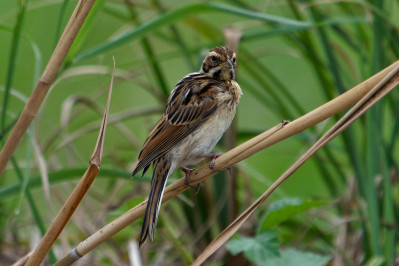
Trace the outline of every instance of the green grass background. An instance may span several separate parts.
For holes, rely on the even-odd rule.
[[[397,1],[382,0],[368,1],[194,1],[183,3],[179,1],[112,1],[98,0],[71,49],[36,119],[20,144],[0,181],[0,258],[7,262],[27,253],[35,236],[40,236],[47,227],[87,165],[97,138],[97,130],[78,133],[93,123],[100,123],[106,100],[114,56],[117,68],[110,111],[111,116],[130,111],[156,110],[145,114],[126,118],[108,126],[100,175],[85,198],[76,219],[70,221],[56,246],[64,254],[97,229],[148,196],[150,177],[129,179],[141,145],[161,114],[167,97],[176,82],[187,73],[197,71],[206,52],[214,46],[225,44],[223,30],[230,28],[242,33],[238,54],[239,65],[237,79],[243,90],[236,121],[237,145],[284,120],[293,120],[354,86],[395,61],[399,54],[399,5]],[[290,215],[271,229],[279,240],[277,250],[283,251],[289,248],[338,260],[337,255],[348,265],[393,265],[398,262],[398,157],[399,95],[396,89],[363,117],[309,161],[275,192],[239,234],[256,239],[263,235],[255,228],[261,228],[270,203],[280,200],[295,199],[327,202],[321,207],[316,204],[297,213],[281,208]],[[259,153],[238,164],[238,175],[230,177],[223,172],[206,182],[198,196],[190,190],[162,208],[156,238],[142,253],[143,261],[153,265],[162,255],[169,264],[188,264],[235,217],[241,212],[299,157],[340,116],[337,116]],[[47,63],[77,1],[59,1],[27,0],[23,1],[3,1],[0,10],[0,56],[1,146],[6,142],[9,132]],[[128,263],[127,241],[138,238],[141,225],[139,220],[93,252],[89,259],[96,264]],[[51,203],[46,201],[32,141],[37,141],[49,173]],[[229,264],[233,255],[224,251],[211,262]],[[259,264],[247,251],[238,256]],[[53,249],[49,258],[53,262],[62,257]],[[346,248],[338,245],[336,239],[344,236]],[[71,109],[65,108],[75,99],[80,99]],[[224,145],[217,145],[216,151],[226,151]],[[71,119],[64,122],[62,117],[69,114]],[[69,138],[76,135],[73,141],[63,144]],[[238,181],[231,187],[231,179]],[[344,227],[348,234],[341,235]],[[181,177],[180,172],[171,179]]]

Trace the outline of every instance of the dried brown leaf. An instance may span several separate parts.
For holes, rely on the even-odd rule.
[[[93,154],[91,158],[89,167],[67,199],[64,204],[56,216],[37,247],[35,249],[25,265],[40,265],[43,261],[48,252],[58,237],[85,195],[98,173],[101,162],[102,151],[104,142],[107,119],[109,111],[113,82],[113,77],[112,75],[109,91],[107,103],[104,113],[103,119],[96,145]],[[114,62],[114,70],[115,68],[115,60]]]

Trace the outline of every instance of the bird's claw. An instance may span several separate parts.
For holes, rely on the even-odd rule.
[[[204,157],[208,157],[212,158],[211,162],[209,164],[209,170],[210,168],[213,172],[217,173],[221,171],[215,169],[215,160],[222,155],[224,154],[222,153],[208,153],[210,154],[205,154]],[[231,167],[227,167],[228,172],[229,170],[229,175],[232,176],[232,171]]]
[[[196,190],[195,195],[196,193],[197,195],[200,190],[201,184],[202,183],[198,183],[198,184],[194,186],[189,184],[189,176],[191,173],[192,172],[196,170],[197,169],[193,169],[182,167],[181,166],[181,170],[185,173],[184,184],[189,187],[192,188],[197,188],[197,192]]]
[[[224,154],[222,153],[206,153],[208,154],[204,154],[203,157],[212,158],[211,162],[209,164],[209,169],[210,169],[214,172],[216,173],[219,172],[219,171],[215,169],[215,160],[222,155]]]

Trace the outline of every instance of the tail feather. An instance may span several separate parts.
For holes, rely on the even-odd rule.
[[[160,208],[166,183],[168,178],[173,171],[171,168],[171,162],[165,158],[161,157],[156,163],[154,169],[151,185],[151,191],[148,200],[143,222],[139,244],[140,249],[149,235],[152,241],[154,236]]]

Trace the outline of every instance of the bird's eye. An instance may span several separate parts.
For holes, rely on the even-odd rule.
[[[236,62],[236,58],[233,58],[232,61],[234,64]]]
[[[211,61],[216,61],[216,57],[215,56],[211,56]]]

